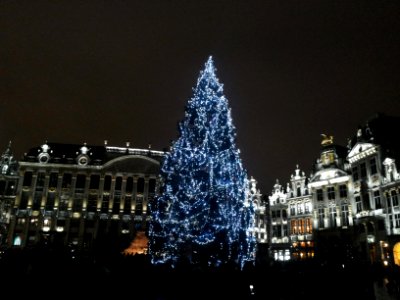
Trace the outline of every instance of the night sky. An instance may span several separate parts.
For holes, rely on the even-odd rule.
[[[269,194],[276,178],[286,184],[297,163],[308,174],[320,151],[321,133],[333,135],[337,143],[345,145],[348,137],[353,136],[358,126],[376,112],[400,116],[400,1],[254,1],[177,1],[173,0],[145,1],[2,1],[0,6],[0,146],[4,149],[11,139],[15,155],[19,158],[32,147],[48,142],[102,144],[106,138],[110,145],[122,146],[129,140],[132,147],[146,147],[150,141],[154,149],[161,150],[178,136],[177,123],[184,117],[184,106],[192,94],[198,75],[209,55],[213,55],[219,79],[223,83],[237,131],[237,141],[245,168],[257,179],[262,193]]]

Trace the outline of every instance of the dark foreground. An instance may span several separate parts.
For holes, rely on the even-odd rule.
[[[99,255],[95,253],[78,253],[71,249],[56,250],[32,249],[30,250],[9,250],[3,253],[0,259],[0,274],[3,287],[18,287],[18,295],[30,295],[40,293],[45,299],[63,295],[77,298],[86,297],[128,297],[132,299],[272,299],[321,299],[325,298],[358,299],[400,299],[400,275],[398,268],[389,268],[373,267],[360,263],[345,265],[313,262],[275,263],[264,262],[249,266],[240,271],[233,267],[226,266],[222,268],[206,269],[190,266],[182,266],[177,269],[151,265],[146,255],[124,256],[118,254],[106,255]],[[377,297],[377,287],[380,291]],[[49,293],[55,290],[57,294]]]

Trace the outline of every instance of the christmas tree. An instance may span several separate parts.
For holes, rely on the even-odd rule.
[[[150,224],[150,238],[149,249],[153,263],[168,262],[174,265],[183,261],[206,266],[217,266],[234,263],[242,267],[246,261],[254,261],[255,241],[251,234],[254,218],[254,208],[248,196],[248,179],[239,156],[240,150],[235,146],[236,131],[232,121],[230,109],[227,100],[223,94],[223,87],[216,76],[212,57],[205,63],[205,69],[201,71],[192,97],[186,106],[184,119],[179,125],[180,137],[173,144],[162,165],[161,171],[162,185],[160,194],[151,206],[152,220]]]

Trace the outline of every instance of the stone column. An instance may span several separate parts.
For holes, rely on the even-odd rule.
[[[86,211],[88,199],[89,192],[90,180],[90,176],[86,175],[85,182],[85,186],[83,198],[82,208],[82,212]]]
[[[18,186],[16,190],[16,196],[15,200],[14,205],[13,207],[15,208],[19,207],[20,204],[23,186],[24,174],[25,173],[24,171],[20,171],[19,173],[19,177],[20,179],[18,183]]]
[[[125,201],[126,187],[127,177],[125,176],[122,177],[121,195],[120,207],[120,211],[124,211]]]
[[[73,205],[75,201],[75,194],[76,184],[77,174],[73,172],[71,182],[71,187],[69,200],[68,205],[68,211],[72,211]]]
[[[110,194],[110,198],[108,210],[109,213],[113,213],[112,212],[114,202],[115,186],[116,181],[116,177],[113,173],[111,184]]]
[[[149,194],[149,178],[147,177],[145,177],[144,185],[143,202],[143,212],[144,218],[147,214],[148,196]]]
[[[32,207],[33,203],[33,195],[36,189],[37,173],[33,174],[32,175],[32,181],[30,191],[27,207],[29,210]]]
[[[45,178],[45,180],[43,188],[41,203],[40,205],[40,209],[44,209],[46,202],[48,191],[49,182],[50,174],[48,173],[46,173]]]
[[[56,194],[54,206],[54,209],[58,209],[60,200],[60,196],[62,188],[62,182],[63,174],[58,173],[58,178],[56,190]]]

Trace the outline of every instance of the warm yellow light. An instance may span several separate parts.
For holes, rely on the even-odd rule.
[[[143,231],[138,231],[135,238],[129,247],[123,251],[123,254],[127,255],[142,254],[146,254],[148,249],[148,239]]]
[[[388,261],[384,260],[386,261],[383,261],[384,266],[388,266]]]

